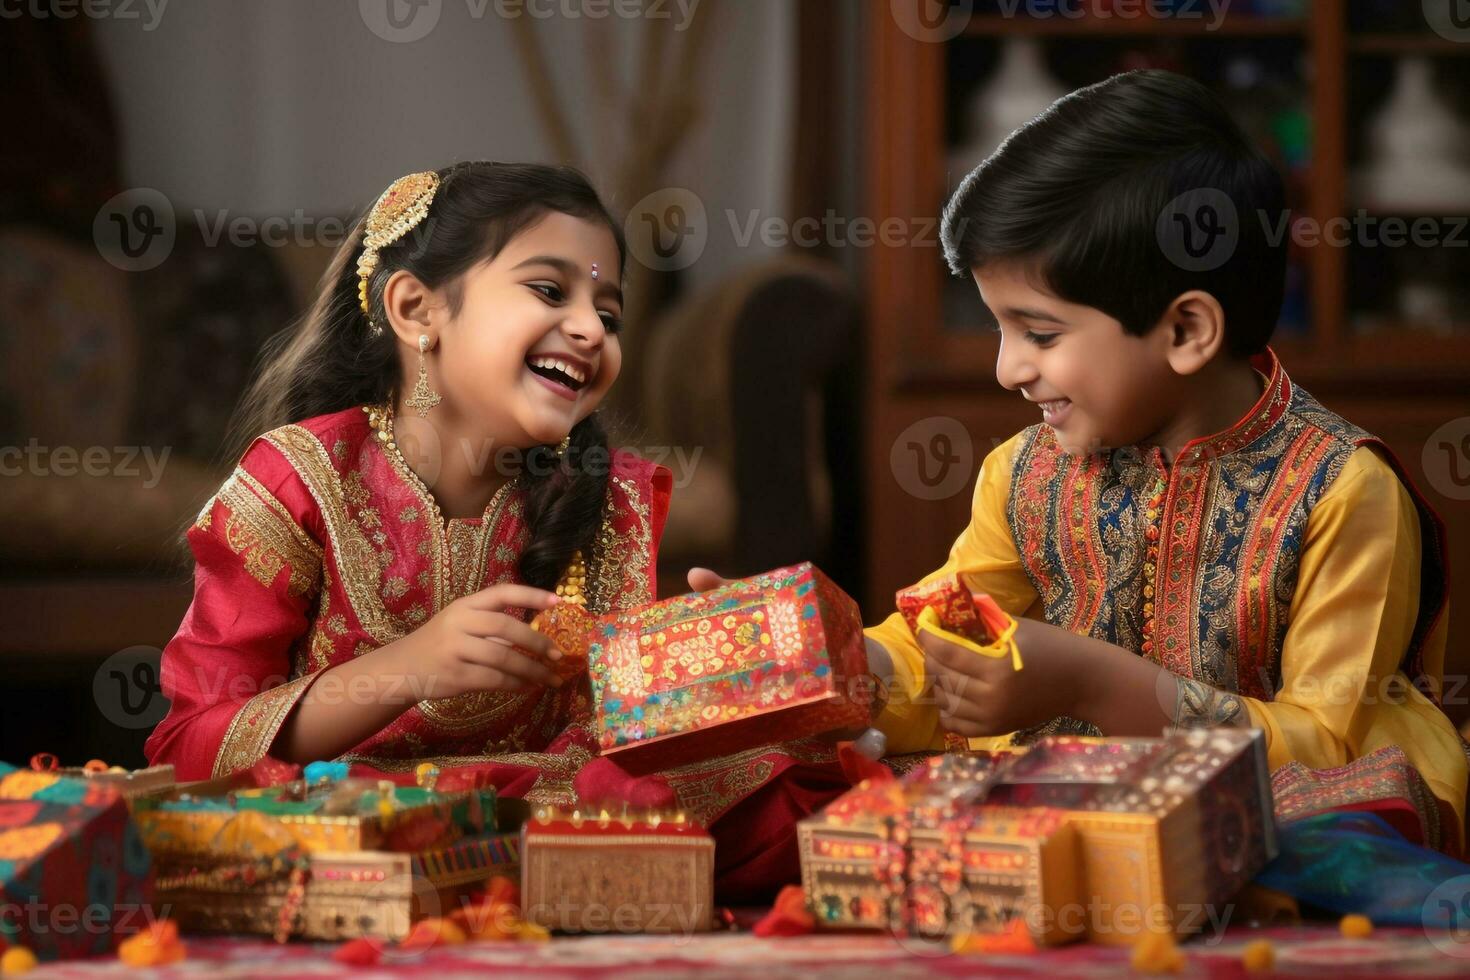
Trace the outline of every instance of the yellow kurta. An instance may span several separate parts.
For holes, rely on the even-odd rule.
[[[1280,658],[1281,687],[1272,700],[1244,697],[1252,725],[1264,729],[1272,770],[1294,760],[1312,768],[1337,767],[1386,745],[1399,745],[1436,795],[1451,805],[1463,827],[1468,761],[1449,718],[1410,684],[1398,667],[1410,641],[1419,606],[1421,541],[1419,516],[1403,483],[1372,447],[1356,449],[1310,513]],[[991,453],[982,465],[974,495],[971,521],[953,545],[947,562],[924,580],[961,572],[971,589],[989,594],[1009,614],[1044,619],[1041,600],[1024,567],[1006,516],[1018,435]],[[893,754],[942,748],[936,708],[921,697],[925,685],[924,654],[901,616],[896,613],[866,633],[889,651],[894,667],[893,700],[878,721]],[[1442,678],[1447,617],[1442,615],[1423,645],[1424,673],[1438,682]],[[1010,736],[970,740],[975,749],[1009,745]]]

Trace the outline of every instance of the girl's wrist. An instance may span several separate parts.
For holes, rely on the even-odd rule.
[[[411,704],[418,700],[417,693],[423,685],[423,678],[418,677],[412,666],[417,659],[413,654],[414,634],[410,634],[375,650],[365,656],[372,659],[366,665],[376,680],[376,690],[381,703]],[[412,695],[405,701],[407,695]]]

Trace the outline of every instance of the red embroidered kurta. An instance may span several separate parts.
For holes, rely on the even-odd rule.
[[[194,602],[163,656],[162,683],[172,707],[146,744],[150,763],[174,763],[182,780],[237,772],[264,759],[289,712],[321,671],[406,636],[453,600],[496,583],[517,581],[517,562],[529,538],[521,491],[513,481],[495,495],[481,518],[440,520],[433,498],[393,447],[379,442],[359,407],[276,429],[255,441],[187,534],[197,564]],[[555,690],[514,693],[479,692],[420,702],[344,756],[357,773],[384,773],[408,780],[419,761],[478,769],[505,794],[550,803],[627,799],[646,805],[680,804],[710,826],[727,814],[718,865],[727,896],[757,895],[794,872],[794,822],[848,786],[831,748],[810,741],[754,747],[727,757],[638,778],[596,755],[585,683]],[[620,450],[613,454],[603,518],[588,561],[586,595],[594,613],[630,608],[656,598],[656,555],[672,489],[669,471]]]
[[[187,534],[197,562],[195,600],[163,659],[163,686],[173,708],[147,743],[150,759],[175,763],[182,778],[217,776],[251,766],[265,755],[289,712],[320,671],[404,637],[456,599],[494,584],[517,581],[517,561],[530,536],[524,520],[524,493],[514,481],[497,492],[481,518],[440,520],[434,500],[395,449],[376,440],[363,410],[355,408],[277,429],[256,440]],[[348,755],[386,768],[431,756],[483,756],[545,749],[571,719],[580,690],[516,693],[480,692],[421,702]],[[654,599],[656,551],[670,496],[669,472],[627,452],[613,453],[603,520],[589,563],[588,602],[596,609],[621,609]]]

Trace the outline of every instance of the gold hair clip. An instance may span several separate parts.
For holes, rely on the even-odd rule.
[[[360,306],[375,334],[382,329],[372,318],[368,296],[368,280],[378,266],[378,251],[400,239],[423,220],[439,186],[438,173],[426,171],[406,175],[395,180],[376,201],[368,216],[363,237],[364,250],[357,264]]]

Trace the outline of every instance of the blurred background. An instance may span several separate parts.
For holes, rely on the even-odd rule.
[[[620,440],[672,468],[677,488],[661,557],[661,594],[678,593],[693,562],[738,575],[811,558],[880,618],[894,591],[938,564],[967,520],[974,472],[986,452],[1035,418],[993,379],[996,343],[971,285],[945,275],[936,220],[948,192],[1012,130],[1066,91],[1133,67],[1169,67],[1213,86],[1284,172],[1292,205],[1290,286],[1275,345],[1292,376],[1327,404],[1390,442],[1446,521],[1455,566],[1470,557],[1470,21],[1456,0],[377,0],[303,4],[289,0],[6,0],[0,4],[0,65],[10,122],[0,157],[0,760],[22,762],[36,751],[137,766],[144,737],[167,708],[157,690],[157,657],[187,608],[192,584],[181,532],[232,466],[220,441],[263,342],[299,317],[350,222],[397,176],[463,159],[566,162],[587,171],[625,225],[630,243],[625,367],[608,410]],[[1453,579],[1446,708],[1458,724],[1470,713],[1470,586]]]

